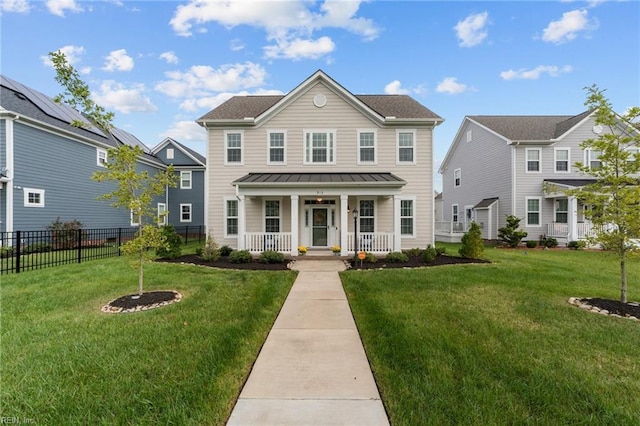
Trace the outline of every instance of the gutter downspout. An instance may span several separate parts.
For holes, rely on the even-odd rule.
[[[17,116],[6,118],[6,147],[5,156],[7,171],[5,213],[5,227],[4,231],[9,232],[14,232],[14,185],[13,181],[14,177],[14,121],[20,117],[16,115]]]
[[[512,169],[511,171],[512,175],[511,202],[512,206],[511,207],[511,214],[517,216],[516,211],[516,202],[517,180],[516,175],[517,177],[516,168],[516,148],[519,144],[519,142],[513,142],[512,145]]]

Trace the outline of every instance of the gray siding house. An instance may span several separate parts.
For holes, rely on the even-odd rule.
[[[577,115],[549,116],[469,116],[465,117],[439,169],[443,180],[443,220],[436,223],[436,239],[441,240],[457,240],[473,220],[481,226],[484,239],[497,239],[499,228],[506,225],[506,215],[515,215],[521,219],[520,225],[528,234],[527,240],[538,240],[540,236],[553,237],[564,243],[583,238],[591,231],[591,224],[585,219],[584,211],[589,206],[584,206],[574,197],[568,197],[560,191],[548,192],[544,188],[576,188],[594,181],[573,166],[578,162],[598,167],[598,153],[579,147],[584,140],[596,137],[604,130],[595,124],[592,112],[586,111]]]
[[[256,252],[270,248],[297,256],[299,245],[320,251],[334,248],[343,255],[355,250],[382,253],[433,244],[434,193],[433,188],[433,130],[443,119],[407,95],[353,95],[320,69],[284,96],[234,96],[196,121],[207,130],[207,229],[219,244]]]
[[[0,232],[10,232],[18,230],[42,230],[58,218],[62,221],[79,220],[87,228],[135,227],[129,211],[113,209],[108,201],[97,200],[99,196],[112,191],[115,187],[114,183],[92,181],[91,177],[94,172],[102,169],[107,160],[107,150],[124,144],[141,146],[145,153],[139,160],[139,169],[154,173],[167,167],[166,163],[155,155],[133,135],[115,127],[110,135],[106,135],[75,110],[65,105],[56,103],[49,97],[5,76],[0,76]],[[85,123],[86,127],[81,128],[70,125],[73,120],[79,120]],[[157,198],[158,205],[166,204],[169,193]],[[193,201],[196,205],[202,201]]]

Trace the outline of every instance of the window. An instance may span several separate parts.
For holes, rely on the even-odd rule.
[[[268,164],[286,164],[286,133],[283,131],[269,131],[268,134]]]
[[[180,222],[191,222],[192,220],[192,204],[188,203],[190,204],[180,204]]]
[[[473,206],[465,206],[465,222],[468,223],[472,222],[473,220]]]
[[[415,131],[397,131],[397,164],[415,164],[415,148],[414,144],[415,140]]]
[[[470,131],[467,131],[466,135],[466,139],[467,143],[473,142],[472,141],[472,130],[468,130]]]
[[[458,187],[461,186],[461,169],[455,169],[454,172],[454,187]]]
[[[414,200],[400,200],[400,221],[401,235],[406,236],[414,236]]]
[[[225,132],[226,147],[225,164],[234,164],[241,165],[243,164],[242,147],[242,132]]]
[[[23,188],[24,194],[24,207],[45,207],[45,191],[40,189]]]
[[[102,167],[106,167],[105,166],[107,162],[107,151],[103,149],[97,149],[97,165]]]
[[[531,198],[527,197],[526,200],[526,226],[541,226],[540,218],[541,214],[540,213],[540,198]]]
[[[172,148],[168,148],[166,151],[166,158],[169,159],[174,159],[174,149]]]
[[[458,222],[459,218],[458,210],[458,206],[457,204],[453,204],[452,207],[452,222]]]
[[[265,232],[280,232],[280,200],[265,200]]]
[[[556,199],[555,206],[555,222],[560,223],[568,223],[568,199]]]
[[[540,149],[527,148],[526,151],[526,161],[527,165],[526,172],[541,172],[540,161],[541,153]]]
[[[601,152],[596,150],[588,149],[586,150],[585,151],[585,166],[589,168],[590,169],[596,169],[600,168],[601,164],[600,158]]]
[[[191,189],[192,187],[192,172],[190,171],[181,171],[180,174],[180,189]]]
[[[374,200],[360,200],[359,205],[359,232],[375,232],[375,221]]]
[[[376,157],[376,132],[367,130],[359,130],[358,133],[358,153],[357,164],[375,164],[377,160]]]
[[[226,232],[226,236],[236,236],[238,233],[238,199],[227,199],[225,204],[225,220],[226,226],[225,228]]]
[[[158,203],[157,206],[157,224],[161,226],[166,225],[167,223],[167,215],[166,204],[164,203]]]
[[[331,131],[324,132],[308,131],[305,134],[305,147],[304,164],[336,164],[334,151],[335,149],[335,132]]]
[[[140,224],[140,216],[132,210],[130,210],[130,225],[133,226],[139,226]]]
[[[557,148],[554,150],[555,160],[555,172],[569,172],[569,148]]]

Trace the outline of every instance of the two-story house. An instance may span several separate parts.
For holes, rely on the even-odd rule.
[[[585,219],[584,210],[590,207],[581,204],[577,198],[565,196],[561,189],[577,188],[593,182],[593,178],[578,171],[575,166],[576,161],[595,168],[599,166],[598,152],[582,149],[580,144],[587,139],[597,138],[605,129],[595,123],[593,113],[586,111],[574,116],[465,116],[439,170],[443,177],[443,221],[436,224],[437,239],[445,240],[458,237],[466,230],[471,221],[475,221],[481,226],[484,239],[497,239],[499,228],[505,226],[506,215],[514,215],[521,219],[521,228],[528,233],[527,240],[538,240],[541,235],[556,238],[563,243],[584,238],[591,230],[591,224]]]
[[[255,252],[271,249],[296,255],[298,245],[320,250],[339,245],[342,256],[355,250],[380,253],[433,244],[433,130],[443,119],[407,95],[353,95],[320,69],[284,96],[234,96],[196,121],[208,131],[207,164],[207,228],[218,243]]]
[[[97,198],[115,189],[115,182],[94,182],[91,177],[95,171],[103,170],[108,160],[108,150],[122,145],[140,146],[145,152],[138,162],[140,170],[145,170],[152,174],[167,167],[167,163],[132,134],[116,127],[107,135],[72,107],[55,102],[49,97],[8,77],[0,76],[0,232],[43,230],[58,218],[62,221],[78,220],[87,228],[126,228],[138,226],[130,212],[112,208],[109,202]],[[155,199],[160,215],[169,206],[169,222],[175,225],[204,225],[203,190],[204,158],[185,149],[194,160],[192,168],[186,169],[202,175],[192,178],[197,190],[179,192],[180,188]],[[183,203],[193,207],[187,221],[180,207]],[[84,123],[83,127],[71,126],[75,120]],[[179,165],[191,167],[186,162]],[[173,199],[179,200],[174,207]]]

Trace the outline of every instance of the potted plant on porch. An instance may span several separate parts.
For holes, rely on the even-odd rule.
[[[299,256],[303,256],[307,253],[308,249],[306,246],[299,246],[298,248],[298,252]]]
[[[339,255],[341,251],[341,247],[336,245],[337,246],[333,246],[331,249],[334,255]]]

